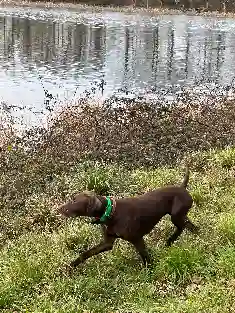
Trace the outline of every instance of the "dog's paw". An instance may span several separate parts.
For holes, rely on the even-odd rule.
[[[68,266],[72,269],[74,269],[82,263],[83,263],[83,261],[82,257],[80,257],[70,263]]]
[[[172,244],[172,240],[170,239],[169,238],[165,244],[165,247],[169,248]]]
[[[193,230],[194,235],[195,234],[199,234],[200,230],[200,227],[198,226],[193,225],[195,226]]]
[[[61,269],[61,273],[66,276],[69,276],[73,274],[77,266],[81,263],[79,259],[73,261],[69,264],[64,265]]]
[[[195,225],[193,225],[189,230],[192,232],[190,233],[197,234],[195,235],[199,234],[200,230],[200,227]]]
[[[71,269],[70,265],[64,265],[60,267],[59,267],[56,272],[55,275],[58,276],[64,276],[66,277],[71,275],[72,273],[72,267]]]

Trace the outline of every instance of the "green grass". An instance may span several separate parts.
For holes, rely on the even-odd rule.
[[[118,197],[135,195],[165,185],[181,182],[183,175],[183,168],[171,168],[165,167],[129,169],[123,165],[94,162],[82,162],[73,167],[70,172],[61,172],[53,177],[47,184],[40,184],[41,169],[35,170],[31,175],[29,168],[25,167],[21,173],[25,178],[24,191],[16,189],[9,172],[1,175],[1,184],[9,184],[10,188],[2,198],[0,209],[1,218],[0,241],[1,245],[0,256],[0,312],[70,312],[141,312],[194,313],[205,312],[220,313],[235,312],[234,296],[235,290],[235,181],[234,173],[235,164],[235,149],[199,153],[192,156],[191,172],[189,189],[195,201],[189,215],[193,222],[201,227],[199,236],[185,231],[178,241],[169,249],[164,246],[167,238],[173,229],[168,217],[164,218],[145,239],[154,259],[152,268],[143,268],[139,258],[132,246],[120,240],[115,243],[114,250],[92,258],[82,265],[70,277],[63,271],[64,265],[74,258],[81,250],[98,243],[101,237],[99,226],[89,224],[87,217],[69,221],[67,227],[55,219],[52,210],[55,205],[62,202],[76,191],[91,189]],[[17,197],[19,206],[14,212]],[[10,197],[14,188],[14,197]]]

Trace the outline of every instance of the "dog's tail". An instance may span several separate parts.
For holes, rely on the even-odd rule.
[[[184,178],[182,184],[181,182],[181,187],[186,188],[189,180],[189,167],[190,166],[186,165],[186,170]]]

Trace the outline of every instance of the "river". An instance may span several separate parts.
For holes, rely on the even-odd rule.
[[[90,90],[96,81],[104,80],[104,98],[118,92],[154,93],[174,87],[187,86],[191,87],[208,85],[221,86],[231,84],[235,73],[235,19],[183,15],[155,15],[144,13],[134,13],[114,12],[106,10],[98,13],[90,10],[69,10],[56,8],[48,9],[24,7],[20,8],[2,7],[0,11],[0,102],[6,109],[13,105],[15,109],[28,124],[37,123],[39,118],[48,110],[45,100],[45,92],[49,92],[57,104],[75,100],[86,90]],[[101,92],[97,90],[97,98]]]

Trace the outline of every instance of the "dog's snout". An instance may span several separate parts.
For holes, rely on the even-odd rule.
[[[66,206],[67,205],[62,205],[58,207],[57,212],[59,214],[65,216],[67,216],[68,212],[68,210]]]

